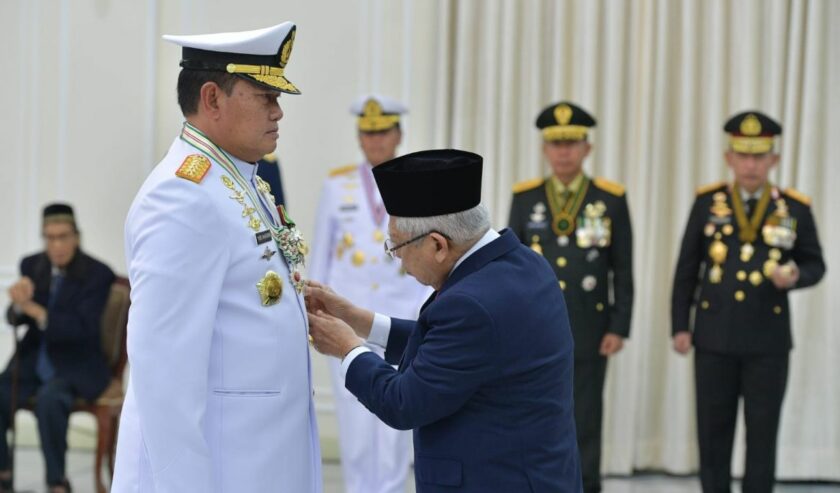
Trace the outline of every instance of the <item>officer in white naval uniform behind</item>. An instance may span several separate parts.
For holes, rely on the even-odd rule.
[[[255,162],[275,148],[282,111],[278,103],[279,93],[299,94],[299,90],[283,76],[295,37],[295,25],[289,22],[256,31],[164,38],[183,47],[177,98],[187,122],[167,153],[143,184],[128,213],[125,235],[127,262],[132,289],[128,331],[128,346],[131,374],[122,418],[112,492],[179,493],[320,492],[322,488],[317,429],[313,404],[307,328],[300,273],[306,246],[282,207],[275,209],[269,187],[257,177]]]
[[[402,270],[399,263],[386,254],[383,247],[388,223],[388,217],[372,175],[372,168],[396,156],[396,150],[401,141],[400,115],[406,113],[406,107],[394,100],[380,95],[370,95],[359,98],[350,109],[358,118],[359,143],[365,157],[363,162],[333,169],[324,184],[316,219],[316,232],[308,272],[310,278],[328,285],[355,304],[377,311],[399,313],[399,317],[414,318],[424,300],[432,292]],[[339,371],[339,360],[330,359],[331,370],[339,427],[342,469],[347,493],[404,493],[410,458],[410,433],[391,429],[358,402],[357,398],[347,391]],[[370,346],[375,351],[383,352],[378,346]]]

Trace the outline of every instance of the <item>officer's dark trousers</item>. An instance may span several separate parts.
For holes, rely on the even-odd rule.
[[[582,473],[584,493],[596,493],[601,491],[600,467],[601,455],[601,442],[603,390],[607,362],[607,358],[601,356],[593,358],[575,359],[574,376],[574,401],[577,437]]]
[[[74,397],[71,387],[64,380],[56,379],[40,385],[36,379],[21,379],[18,389],[18,407],[34,395],[36,399],[35,414],[37,419],[42,451],[45,459],[47,475],[47,483],[52,485],[60,483],[65,477],[65,458],[67,447],[67,434],[69,417]],[[0,471],[10,469],[10,452],[6,436],[11,420],[10,416],[11,382],[6,374],[0,380],[0,431]]]
[[[695,371],[697,398],[697,415],[700,456],[700,478],[704,493],[730,493],[731,475],[730,467],[739,398],[743,396],[746,433],[746,461],[742,489],[742,493],[770,493],[774,486],[777,435],[788,370],[788,354],[772,355],[727,355],[697,350],[695,357]]]

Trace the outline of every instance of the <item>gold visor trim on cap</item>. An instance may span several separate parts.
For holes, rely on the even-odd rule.
[[[227,73],[245,75],[257,81],[275,88],[283,92],[294,94],[300,94],[300,90],[293,84],[289,80],[284,77],[284,69],[280,67],[269,66],[265,65],[250,65],[229,63],[226,67]]]
[[[367,132],[374,132],[388,130],[396,126],[400,120],[399,115],[386,115],[364,116],[365,115],[358,117],[358,127],[360,131]]]
[[[736,152],[748,154],[763,154],[769,152],[773,149],[773,137],[752,137],[734,136],[730,138],[730,145],[732,150]]]
[[[588,128],[589,127],[577,125],[566,125],[562,126],[558,125],[544,128],[542,131],[543,139],[546,141],[577,141],[584,140],[587,134]]]

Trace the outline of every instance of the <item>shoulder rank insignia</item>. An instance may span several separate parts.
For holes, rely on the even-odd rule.
[[[811,198],[808,196],[792,188],[786,188],[783,193],[793,199],[807,206],[811,206]]]
[[[625,188],[622,184],[608,180],[604,178],[600,177],[596,177],[593,181],[594,185],[598,188],[607,192],[613,195],[620,197],[625,194]]]
[[[186,157],[181,165],[176,171],[176,176],[186,179],[195,183],[200,183],[208,172],[211,166],[210,160],[206,157],[200,154],[193,154]]]
[[[704,185],[697,188],[695,192],[697,196],[703,195],[713,191],[719,190],[727,185],[727,182],[723,181],[719,181],[714,183]]]
[[[328,176],[333,177],[338,176],[350,173],[357,168],[357,164],[352,164],[343,166],[331,169]]]
[[[276,163],[278,160],[275,153],[271,153],[264,155],[262,159],[267,162],[274,163]]]
[[[519,193],[527,191],[536,188],[540,186],[545,182],[544,178],[536,178],[516,183],[512,186],[513,193]]]

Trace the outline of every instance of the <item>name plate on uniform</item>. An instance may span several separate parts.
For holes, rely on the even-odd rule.
[[[269,242],[272,238],[271,234],[269,230],[264,230],[266,231],[257,232],[255,235],[256,240],[258,245]]]

